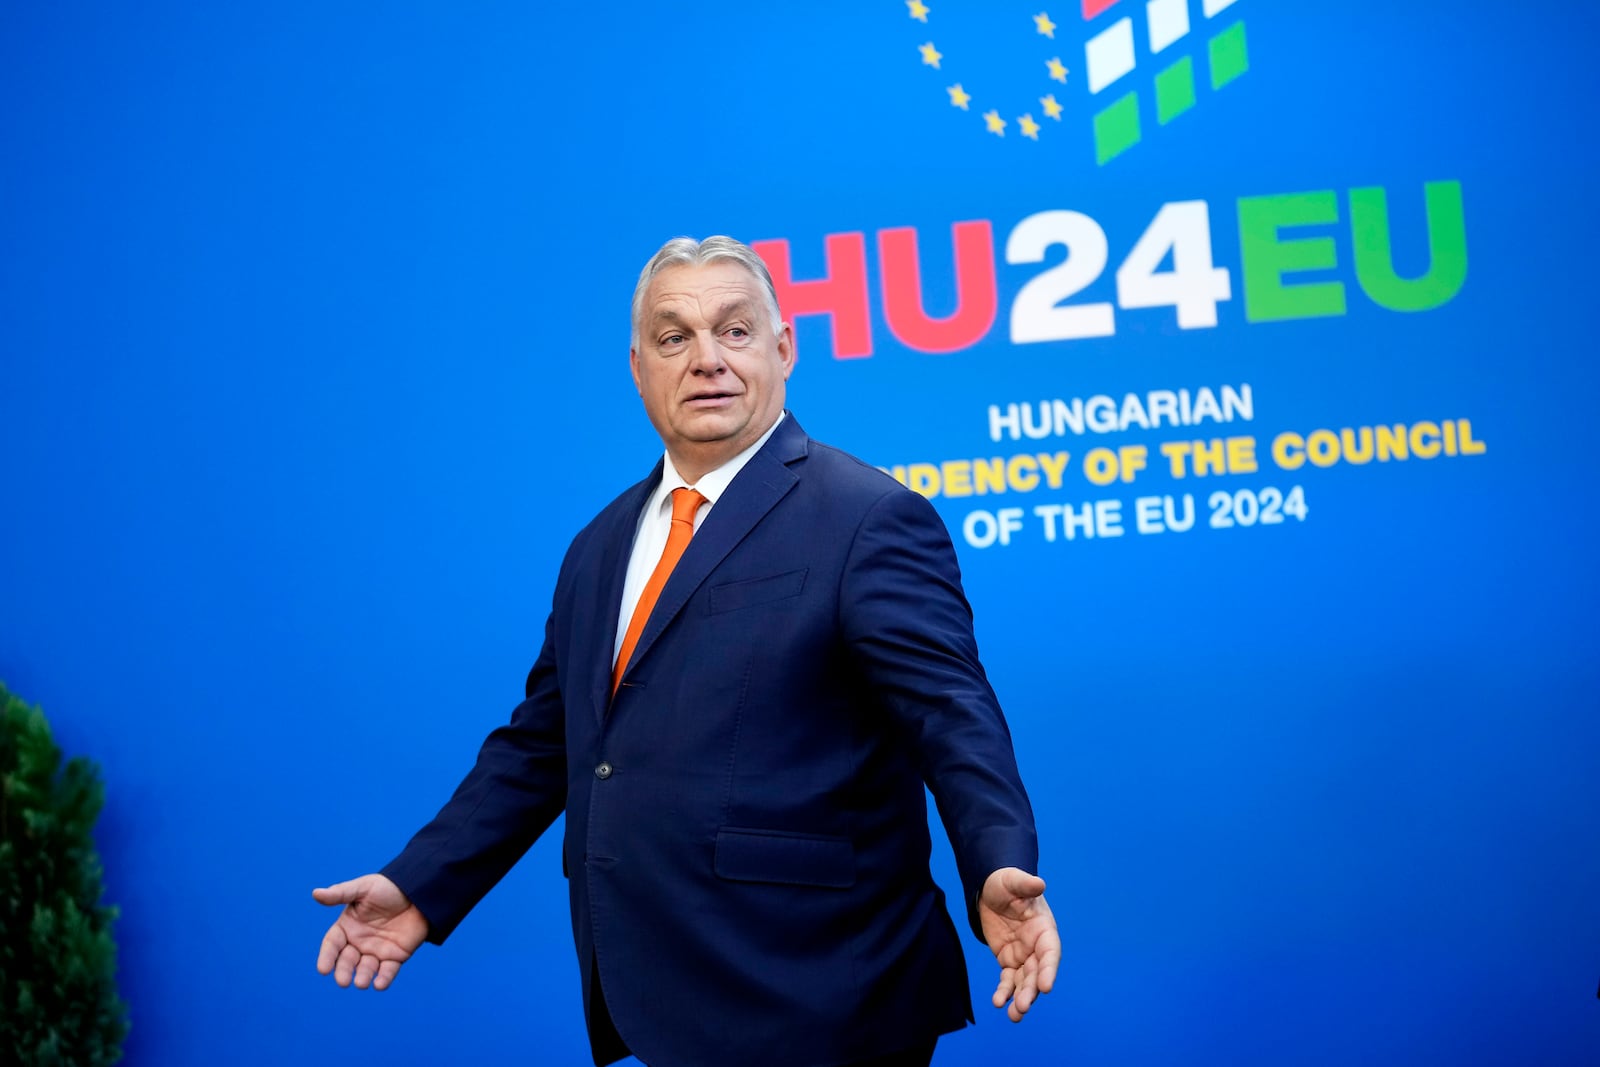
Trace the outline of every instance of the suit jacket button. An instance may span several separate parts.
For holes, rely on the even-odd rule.
[[[608,762],[603,761],[597,765],[594,773],[598,779],[605,780],[612,776],[614,769],[612,765]]]

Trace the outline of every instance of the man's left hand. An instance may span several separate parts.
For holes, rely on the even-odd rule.
[[[1053,987],[1061,951],[1056,922],[1044,897],[1045,881],[1014,866],[994,871],[986,880],[977,905],[982,931],[1001,967],[1001,977],[992,999],[995,1008],[1006,1006],[1009,1019],[1019,1023],[1041,993],[1048,993]]]

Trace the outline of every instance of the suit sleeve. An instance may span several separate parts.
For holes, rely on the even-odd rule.
[[[552,645],[552,623],[547,621],[544,646],[527,679],[526,699],[515,708],[508,723],[494,730],[484,742],[474,766],[442,809],[381,872],[401,888],[429,921],[428,941],[442,943],[477,902],[508,872],[565,807],[566,771],[564,714]]]
[[[989,873],[1006,866],[1037,872],[1038,848],[1032,810],[1019,777],[1008,727],[978,657],[971,610],[962,590],[954,550],[944,524],[930,504],[917,494],[896,488],[873,504],[856,533],[841,580],[840,605],[843,633],[884,705],[916,742],[923,777],[932,792],[954,850],[965,893],[969,923],[982,941],[975,902]]]

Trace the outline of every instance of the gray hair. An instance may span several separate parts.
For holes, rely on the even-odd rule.
[[[732,261],[747,270],[762,286],[771,328],[776,331],[781,321],[774,282],[763,260],[751,247],[731,237],[717,235],[698,241],[689,237],[677,237],[668,241],[655,253],[642,270],[632,298],[631,319],[632,323],[631,346],[638,349],[644,308],[645,294],[652,280],[665,269],[678,266],[697,267],[720,261]]]

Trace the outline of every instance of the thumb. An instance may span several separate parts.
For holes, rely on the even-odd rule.
[[[316,901],[325,905],[339,905],[353,902],[363,897],[366,887],[366,878],[359,878],[335,884],[329,887],[313,889],[312,894]]]
[[[1016,897],[1027,898],[1035,898],[1043,895],[1046,885],[1043,879],[1019,869],[1014,868],[1006,871],[1001,883],[1005,890]]]

